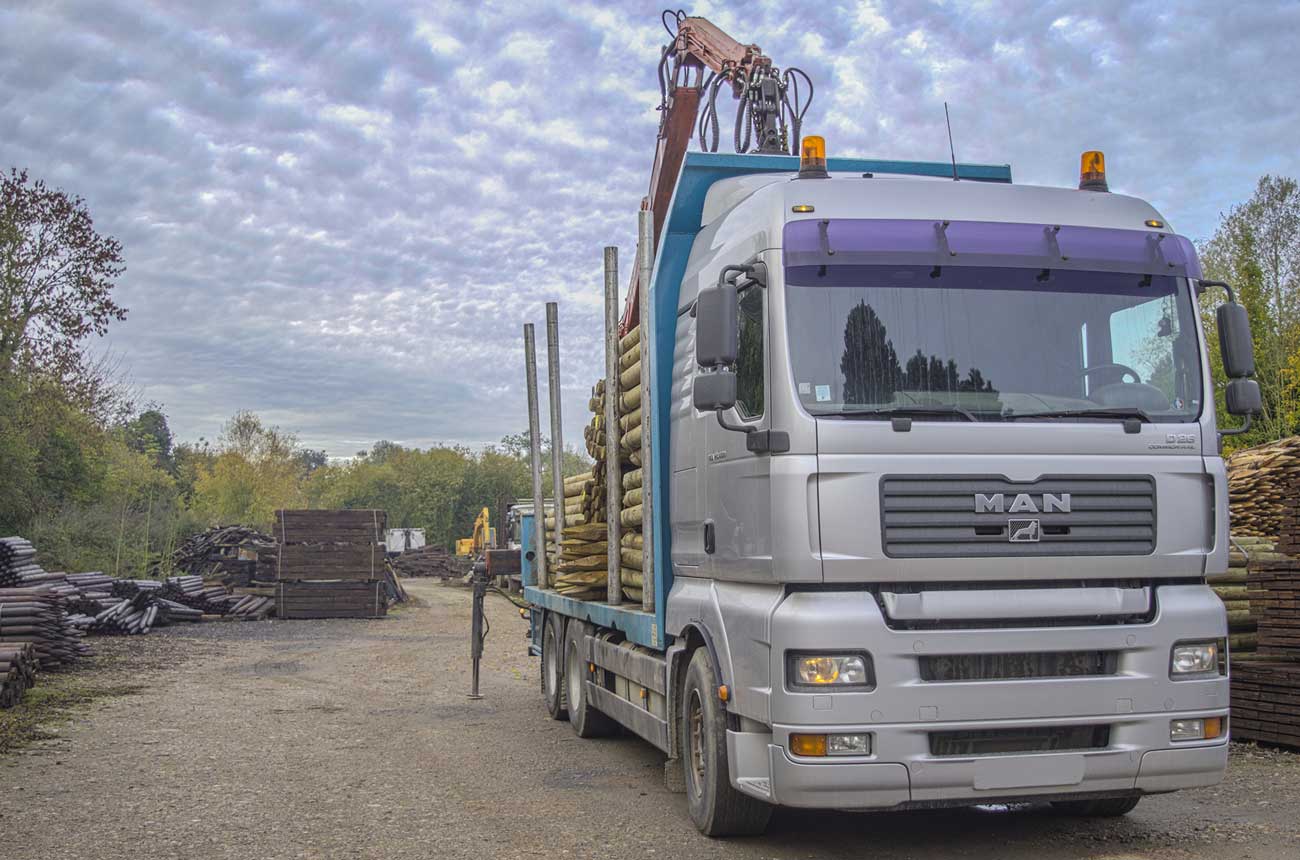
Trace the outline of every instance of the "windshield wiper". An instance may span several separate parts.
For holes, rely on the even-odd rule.
[[[1009,412],[1002,415],[1005,420],[1013,421],[1021,419],[1048,418],[1090,417],[1124,420],[1129,419],[1136,419],[1143,423],[1153,423],[1149,414],[1138,408],[1105,408],[1103,409],[1075,409],[1053,410],[1023,413]]]
[[[1004,420],[1011,421],[1022,419],[1045,418],[1069,418],[1073,417],[1111,419],[1123,421],[1124,432],[1128,434],[1136,434],[1140,432],[1142,423],[1154,423],[1148,413],[1140,409],[1121,407],[1122,408],[1053,410],[1027,413],[1008,413],[1003,415]]]
[[[825,413],[830,417],[859,417],[863,418],[880,417],[913,417],[922,416],[953,415],[961,417],[970,422],[976,422],[980,420],[969,410],[953,405],[902,405],[886,408],[854,409],[847,409],[839,412]]]

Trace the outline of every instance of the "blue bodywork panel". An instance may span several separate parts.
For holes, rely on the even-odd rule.
[[[654,337],[650,355],[642,357],[643,386],[653,394],[651,417],[653,422],[650,472],[654,478],[654,508],[653,517],[655,608],[653,615],[631,605],[617,607],[597,602],[575,600],[534,586],[531,563],[524,558],[525,598],[539,607],[623,632],[630,641],[660,651],[668,645],[664,631],[666,600],[672,586],[669,519],[666,504],[670,474],[668,451],[671,378],[679,290],[695,237],[700,230],[703,207],[708,189],[719,180],[760,173],[790,173],[799,170],[798,157],[724,154],[691,152],[686,156],[660,240],[651,279],[649,320],[643,321]],[[952,163],[828,158],[828,171],[951,177]],[[1012,180],[1009,165],[957,164],[960,179],[1008,183]],[[531,546],[531,517],[524,517],[523,546]]]

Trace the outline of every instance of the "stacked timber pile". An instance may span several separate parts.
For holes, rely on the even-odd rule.
[[[1230,512],[1233,533],[1237,535],[1276,539],[1278,551],[1300,554],[1300,435],[1270,443],[1238,451],[1227,458]]]
[[[39,666],[39,662],[34,645],[28,642],[7,644],[0,642],[0,709],[15,707],[21,700],[27,689],[34,684]]]
[[[382,581],[281,581],[276,584],[277,613],[281,618],[294,619],[351,618],[377,618],[387,614],[388,598]]]
[[[1252,553],[1248,566],[1247,591],[1250,608],[1258,624],[1258,655],[1253,659],[1232,661],[1231,698],[1233,732],[1239,737],[1300,747],[1300,558],[1279,553]]]
[[[281,510],[276,512],[275,537],[279,543],[276,576],[277,616],[283,618],[379,617],[386,613],[389,600],[405,600],[405,594],[385,558],[384,539],[387,527],[386,512],[377,510]]]
[[[214,615],[237,620],[263,620],[273,615],[275,610],[275,601],[272,597],[252,594],[235,594],[222,584],[207,584],[200,575],[189,575],[167,578],[158,593],[158,600],[188,609],[190,613],[183,614],[169,609],[169,616],[175,616],[177,620],[192,620],[192,613],[197,612],[199,616]]]
[[[1229,648],[1232,655],[1236,657],[1255,653],[1257,645],[1257,619],[1248,600],[1247,577],[1247,560],[1271,559],[1281,557],[1274,552],[1274,545],[1266,539],[1233,535],[1229,555],[1229,568],[1227,573],[1209,576],[1207,581],[1224,603],[1229,623]]]
[[[1231,730],[1235,737],[1300,748],[1300,661],[1252,660],[1233,663],[1231,683]]]
[[[0,647],[31,643],[44,671],[65,668],[91,652],[82,641],[83,631],[74,623],[63,605],[63,600],[49,585],[30,588],[0,589]]]
[[[187,574],[210,578],[228,576],[230,585],[248,586],[254,581],[273,582],[276,557],[276,542],[272,537],[249,527],[233,525],[214,527],[189,537],[173,552],[165,565],[160,565],[152,571],[152,575],[175,574]]]
[[[391,565],[400,577],[439,577],[445,579],[462,577],[470,571],[470,565],[466,560],[460,559],[453,555],[443,546],[426,545],[419,548],[403,552],[391,561]]]

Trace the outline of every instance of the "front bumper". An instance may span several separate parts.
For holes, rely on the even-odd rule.
[[[742,791],[785,806],[851,809],[1153,793],[1210,785],[1222,780],[1227,758],[1227,734],[1210,741],[1171,743],[1170,720],[1227,716],[1227,677],[1171,681],[1167,665],[1173,642],[1227,635],[1222,603],[1206,586],[1179,585],[1160,588],[1157,614],[1147,623],[1072,627],[902,630],[889,627],[871,599],[848,592],[806,593],[788,598],[773,619],[770,731],[736,731],[727,733],[733,784]],[[1080,677],[938,682],[921,680],[917,657],[927,655],[1094,650],[1118,653],[1114,674]],[[862,649],[873,655],[877,685],[869,691],[812,694],[785,690],[778,679],[787,650]],[[985,754],[934,754],[931,734],[1032,729],[1046,731],[1083,726],[1107,726],[1104,745],[1086,749]],[[788,753],[790,733],[871,733],[872,756],[808,760]]]
[[[788,734],[810,727],[775,726],[774,732],[728,732],[728,747],[736,788],[772,803],[795,807],[857,809],[954,804],[1164,792],[1217,784],[1223,777],[1228,751],[1227,740],[1171,745],[1168,741],[1169,720],[1185,717],[1226,716],[1221,711],[1135,716],[1114,729],[1121,735],[1105,749],[1073,752],[936,757],[916,745],[925,741],[919,726],[872,726],[873,748],[895,753],[854,759],[820,760],[801,759],[788,753]],[[926,725],[925,731],[969,728],[973,725]],[[863,727],[840,727],[845,731],[861,731]],[[829,731],[824,725],[812,730]]]

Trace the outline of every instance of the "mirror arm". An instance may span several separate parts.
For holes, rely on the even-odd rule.
[[[1245,434],[1251,429],[1253,422],[1253,415],[1248,412],[1245,416],[1244,422],[1240,427],[1231,429],[1222,430],[1218,431],[1219,437],[1233,436]]]
[[[1202,286],[1221,288],[1227,292],[1230,303],[1236,304],[1237,300],[1235,292],[1231,286],[1227,282],[1215,280],[1206,280],[1202,279],[1197,282]]]
[[[727,409],[719,408],[715,413],[719,424],[723,429],[748,434],[756,432],[757,428],[751,425],[745,424],[730,424],[724,417],[724,413]]]

